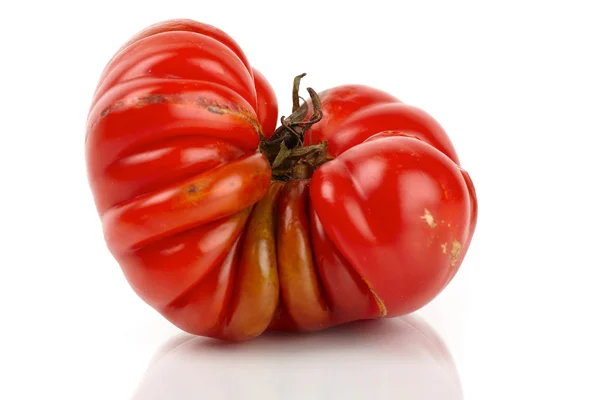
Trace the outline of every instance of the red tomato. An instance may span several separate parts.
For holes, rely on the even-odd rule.
[[[477,202],[475,190],[468,173],[460,167],[458,157],[449,138],[439,123],[424,111],[401,102],[387,93],[366,86],[345,85],[320,93],[323,120],[312,127],[304,143],[327,141],[329,153],[336,159],[321,166],[314,174],[310,191],[312,206],[322,222],[325,235],[343,255],[345,259],[377,295],[380,306],[388,316],[402,315],[417,310],[432,300],[454,277],[471,242],[477,219]],[[332,263],[322,267],[331,273],[337,264]]]
[[[399,315],[411,312],[431,301],[453,278],[467,250],[475,227],[477,208],[474,188],[443,129],[427,114],[375,89],[359,86],[338,87],[321,94],[321,110],[315,92],[311,91],[314,107],[299,107],[274,134],[278,106],[272,89],[265,78],[251,67],[238,45],[221,30],[194,21],[180,20],[160,23],[141,32],[118,51],[102,74],[89,114],[86,141],[88,176],[109,249],[121,266],[126,278],[139,296],[178,327],[193,334],[233,340],[249,339],[268,329],[315,331],[348,321]]]

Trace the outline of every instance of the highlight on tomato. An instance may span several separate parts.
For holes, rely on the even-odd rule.
[[[437,296],[457,273],[471,242],[477,219],[477,201],[473,183],[462,166],[447,134],[431,115],[377,89],[359,85],[338,86],[319,93],[308,87],[310,101],[300,101],[299,90],[302,74],[293,79],[293,112],[277,126],[277,98],[266,78],[253,68],[237,43],[228,35],[212,26],[189,20],[170,20],[148,27],[126,43],[109,62],[101,76],[89,110],[85,147],[89,182],[108,247],[135,293],[173,324],[192,334],[230,340],[246,340],[268,330],[315,331],[352,321],[406,315],[424,306]]]

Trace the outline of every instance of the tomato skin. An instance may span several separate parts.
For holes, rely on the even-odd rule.
[[[151,246],[146,246],[135,253],[122,255],[120,260],[127,278],[140,297],[180,329],[192,334],[212,337],[223,338],[222,328],[229,315],[229,304],[233,294],[237,267],[241,245],[241,234],[251,210],[246,209],[221,221],[217,221],[199,227],[185,234],[172,236]]]
[[[253,154],[238,159],[187,180],[179,182],[148,194],[141,195],[125,203],[114,206],[101,217],[105,230],[105,238],[110,249],[117,253],[131,249],[136,249],[148,243],[230,215],[252,206],[264,196],[270,183],[270,166],[262,154]]]
[[[213,26],[189,19],[174,19],[152,25],[139,32],[120,48],[104,70],[100,80],[99,87],[119,64],[115,59],[122,53],[126,51],[131,52],[130,47],[141,41],[153,36],[171,32],[187,33],[195,33],[213,39],[222,44],[237,57],[253,77],[256,96],[256,112],[265,137],[270,137],[274,131],[277,123],[278,113],[278,104],[275,92],[264,76],[255,68],[251,66],[246,56],[239,45],[228,34]],[[171,69],[167,75],[173,74]],[[168,36],[173,40],[173,34]],[[154,71],[153,76],[158,75]],[[173,68],[170,63],[169,69]]]
[[[369,287],[352,266],[339,251],[329,238],[317,214],[311,205],[310,215],[311,237],[316,267],[325,292],[328,299],[331,315],[331,323],[335,325],[359,319],[372,319],[382,316],[382,311]]]
[[[305,143],[312,142],[328,141],[328,149],[330,154],[337,157],[347,150],[374,135],[386,131],[401,131],[408,135],[414,136],[430,144],[444,153],[455,163],[459,164],[458,156],[450,139],[438,122],[423,110],[403,103],[394,97],[380,90],[360,85],[344,85],[320,93],[323,113],[323,123],[316,124],[305,138]]]
[[[107,246],[120,265],[130,285],[141,298],[180,328],[194,334],[235,339],[243,339],[260,333],[266,328],[278,303],[278,294],[266,295],[268,288],[261,291],[264,303],[255,315],[240,325],[234,292],[242,286],[236,281],[236,275],[246,264],[257,266],[246,275],[250,277],[259,265],[241,251],[243,245],[242,234],[251,220],[253,206],[268,193],[271,182],[271,171],[266,157],[256,152],[260,134],[270,136],[276,124],[277,102],[273,91],[264,77],[252,67],[237,44],[223,32],[211,26],[188,20],[173,20],[154,25],[136,35],[118,51],[103,71],[89,111],[85,146],[88,178],[102,223]]]
[[[147,37],[162,33],[171,32],[191,32],[200,34],[214,39],[225,45],[229,49],[234,52],[246,67],[250,70],[251,66],[246,56],[236,41],[223,31],[213,26],[189,19],[173,19],[171,20],[163,21],[149,26],[142,30],[132,37],[129,41],[125,43],[117,53],[118,54],[131,45]]]
[[[330,141],[329,146],[329,152],[334,155],[340,155],[330,146],[334,145],[331,141],[335,138],[335,134],[349,117],[367,107],[400,102],[397,98],[389,94],[371,87],[360,85],[344,85],[325,90],[319,93],[323,115],[320,123],[313,125],[305,139],[306,143],[316,143],[327,140]],[[308,105],[312,108],[312,103],[309,99]]]
[[[234,340],[242,340],[259,335],[269,326],[279,302],[280,290],[276,243],[276,209],[280,196],[281,190],[285,185],[281,182],[274,181],[270,186],[269,191],[263,199],[255,205],[245,229],[236,279],[236,285],[230,305],[230,317],[225,321],[222,336]]]
[[[328,237],[363,279],[368,282],[385,307],[387,316],[403,315],[416,310],[428,303],[449,283],[463,259],[474,230],[473,200],[460,168],[443,153],[421,140],[406,136],[401,132],[389,132],[374,137],[348,150],[316,171],[311,184],[311,201]]]
[[[259,122],[262,128],[263,135],[267,138],[270,138],[274,132],[278,121],[278,104],[275,92],[262,73],[254,68],[253,71],[257,97],[257,111]]]
[[[368,285],[384,316],[403,315],[419,309],[437,296],[455,275],[470,245],[476,225],[478,209],[476,192],[469,175],[460,165],[458,156],[450,139],[439,123],[423,110],[406,104],[385,92],[362,85],[344,85],[320,92],[323,115],[322,122],[313,126],[305,139],[305,144],[327,141],[329,153],[334,159],[316,170],[311,183],[310,198],[316,217],[322,224],[321,240],[328,241],[341,258],[335,265],[347,264]]]
[[[188,20],[173,20],[154,25],[136,35],[118,51],[103,71],[89,113],[85,146],[88,176],[108,247],[134,291],[173,324],[192,334],[231,340],[247,340],[267,330],[312,331],[355,320],[388,317],[409,313],[430,302],[450,281],[456,273],[471,242],[477,219],[476,191],[445,132],[430,115],[380,90],[358,85],[338,86],[322,93],[323,117],[305,136],[305,145],[327,140],[330,160],[318,168],[311,179],[274,180],[269,160],[257,150],[260,136],[271,137],[277,122],[277,98],[265,77],[252,67],[237,44],[223,32],[211,26]]]
[[[329,307],[326,303],[313,260],[313,252],[311,248],[309,223],[307,213],[309,180],[292,180],[285,185],[281,198],[279,213],[278,236],[277,244],[278,248],[278,259],[282,300],[285,304],[290,315],[300,330],[318,330],[330,325]]]

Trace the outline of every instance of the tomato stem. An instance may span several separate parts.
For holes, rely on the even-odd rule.
[[[293,104],[292,113],[296,112],[300,106],[299,99],[299,91],[301,79],[305,76],[306,76],[306,73],[302,73],[294,78],[292,97]]]
[[[327,143],[325,142],[313,145],[310,136],[308,146],[303,145],[306,133],[310,133],[310,128],[321,120],[323,116],[320,99],[317,93],[311,87],[307,88],[312,102],[312,114],[307,118],[309,108],[306,101],[300,104],[299,88],[301,79],[307,74],[303,73],[294,78],[292,94],[293,107],[291,115],[287,117],[281,116],[281,125],[269,140],[261,136],[259,151],[265,155],[271,164],[273,175],[273,179],[287,181],[291,179],[309,179],[318,167],[329,160],[326,151]]]

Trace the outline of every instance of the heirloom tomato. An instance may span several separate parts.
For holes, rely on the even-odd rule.
[[[355,320],[397,316],[411,312],[427,304],[448,284],[459,268],[472,238],[477,216],[477,204],[473,184],[461,166],[451,141],[438,123],[423,111],[403,103],[387,93],[364,86],[350,85],[337,87],[318,94],[309,87],[310,101],[300,104],[298,89],[302,74],[294,80],[292,113],[277,130],[277,100],[269,83],[249,62],[233,38],[211,26],[186,19],[159,23],[137,34],[116,53],[101,75],[88,116],[86,150],[88,176],[108,247],[134,291],[147,303],[175,325],[192,334],[241,341],[270,330],[312,331]]]

